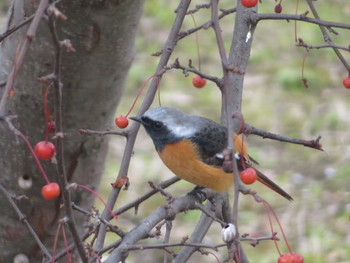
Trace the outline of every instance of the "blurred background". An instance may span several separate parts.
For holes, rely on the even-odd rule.
[[[300,146],[278,142],[251,135],[246,140],[250,154],[260,162],[260,169],[294,197],[294,201],[290,203],[264,187],[257,184],[251,186],[275,209],[294,252],[302,254],[307,263],[350,262],[350,148],[349,143],[350,113],[350,91],[343,87],[342,80],[349,74],[331,49],[310,50],[305,61],[304,76],[308,79],[309,88],[305,88],[302,81],[302,61],[306,50],[295,45],[295,23],[283,21],[261,21],[255,31],[249,67],[245,75],[244,90],[243,114],[247,122],[264,130],[302,139],[316,139],[320,134],[324,152]],[[171,27],[178,1],[146,0],[144,14],[139,28],[134,63],[131,69],[123,99],[116,115],[126,113],[143,81],[154,73],[159,58],[149,55],[161,50]],[[173,70],[165,74],[160,84],[160,97],[162,105],[178,108],[188,113],[200,115],[220,121],[220,94],[216,86],[210,82],[202,89],[193,88],[191,81],[193,74],[186,78],[180,70]],[[149,189],[148,180],[158,183],[174,175],[162,164],[155,152],[152,142],[141,128],[135,147],[129,174],[131,185],[128,191],[123,192],[116,206],[121,206]],[[253,236],[271,236],[267,215],[262,205],[254,202],[250,196],[240,196],[239,228],[241,234],[247,233]],[[202,72],[221,77],[221,66],[213,32],[209,29],[198,32]],[[350,2],[346,0],[314,1],[321,19],[349,24]],[[117,175],[125,141],[121,138],[112,137],[105,177],[100,190],[108,196],[109,184]],[[251,262],[277,262],[278,254],[272,241],[264,241],[254,248],[248,243],[242,243]],[[162,196],[156,195],[140,206],[137,216],[132,210],[121,217],[126,229],[135,225],[144,217],[166,202]],[[200,216],[200,212],[192,211],[175,218],[171,241],[177,241],[190,234]],[[194,34],[179,42],[172,57],[171,62],[178,58],[183,65],[187,65],[189,58],[198,69],[197,51]],[[323,45],[324,41],[319,26],[297,22],[297,35],[310,45]],[[162,251],[143,251],[130,253],[130,263],[140,259],[144,262],[162,262]],[[229,15],[220,21],[226,46],[230,45],[235,15]],[[221,243],[220,226],[215,222],[203,242],[214,244]],[[166,190],[175,196],[180,196],[191,190],[193,185],[181,181]],[[336,45],[349,46],[350,30],[335,29],[340,35],[331,35]],[[272,0],[264,0],[259,6],[259,13],[273,13],[276,2]],[[202,10],[193,15],[198,26],[210,19],[210,10]],[[282,1],[283,13],[295,14],[297,1]],[[216,262],[215,257],[197,254],[188,262]],[[193,27],[193,20],[187,16],[182,31]],[[305,1],[300,1],[298,14],[308,10]],[[232,1],[221,0],[220,8],[231,8]],[[226,257],[226,248],[214,253],[222,260]],[[287,253],[287,249],[282,240],[279,246],[283,253]],[[349,53],[342,51],[349,63]],[[193,1],[192,6],[202,3],[202,1]],[[275,226],[280,238],[280,230]],[[137,113],[137,107],[132,113]],[[160,105],[155,101],[154,106]]]
[[[261,164],[258,168],[294,197],[294,202],[289,202],[262,186],[255,184],[251,187],[270,203],[278,215],[293,251],[303,255],[306,263],[350,262],[350,148],[349,144],[350,116],[350,91],[343,87],[342,80],[349,74],[331,49],[310,50],[305,61],[304,76],[308,79],[309,88],[305,88],[302,81],[302,61],[306,50],[295,45],[295,23],[283,21],[263,21],[258,24],[254,36],[250,62],[245,76],[243,110],[245,121],[263,130],[303,139],[316,139],[320,134],[324,152],[296,145],[281,143],[251,135],[246,138],[249,152]],[[144,80],[154,73],[159,58],[150,55],[161,50],[167,37],[175,16],[174,12],[179,1],[146,0],[137,38],[134,62],[130,70],[123,99],[115,115],[126,114]],[[193,88],[191,81],[193,74],[185,77],[180,70],[172,70],[165,74],[160,84],[160,99],[163,106],[175,107],[189,113],[201,115],[219,122],[221,96],[216,86],[210,82],[202,89]],[[160,160],[155,152],[152,142],[141,128],[136,144],[128,176],[131,184],[128,191],[122,192],[116,206],[120,207],[150,189],[147,181],[158,183],[173,176]],[[252,236],[270,236],[268,217],[262,205],[257,203],[249,196],[240,196],[239,226],[241,234],[247,233]],[[201,60],[201,69],[205,73],[221,77],[221,65],[213,32],[209,29],[198,32]],[[118,173],[125,143],[123,138],[112,136],[104,176],[99,191],[106,200],[110,191],[110,183],[114,181]],[[315,5],[322,19],[337,22],[350,23],[350,2],[346,0],[328,1],[314,1]],[[141,220],[167,201],[160,195],[156,195],[140,205],[137,216],[132,210],[120,216],[119,226],[126,231],[138,224]],[[267,263],[277,262],[278,254],[272,241],[264,241],[255,247],[243,242],[243,247],[251,262]],[[174,221],[171,241],[179,241],[185,236],[189,236],[200,216],[198,210],[179,215]],[[197,49],[194,35],[190,35],[179,42],[172,57],[171,62],[178,58],[183,65],[187,65],[189,58],[198,69]],[[297,35],[310,45],[322,45],[324,41],[319,26],[297,22]],[[131,251],[128,262],[162,262],[163,251]],[[220,20],[226,47],[229,47],[234,23],[234,13]],[[165,190],[176,196],[181,196],[192,190],[193,184],[181,181]],[[221,226],[215,222],[203,242],[210,244],[221,243]],[[340,35],[331,35],[336,45],[349,46],[350,30],[335,29]],[[259,13],[273,13],[276,2],[272,0],[264,0],[259,6]],[[210,10],[202,10],[194,14],[197,26],[210,19]],[[282,1],[283,13],[295,14],[297,1]],[[216,262],[215,257],[197,254],[188,262]],[[187,16],[182,31],[194,27],[192,17]],[[235,1],[221,0],[219,8],[231,8]],[[222,261],[226,255],[226,248],[214,252]],[[305,1],[300,1],[298,14],[308,10]],[[3,18],[6,14],[8,2],[0,1]],[[280,248],[283,253],[288,253],[284,241],[279,241]],[[144,91],[132,114],[137,113]],[[205,2],[193,0],[192,7]],[[342,52],[350,63],[349,53]],[[144,243],[163,242],[152,239]],[[111,234],[109,242],[115,241],[115,236]],[[114,123],[105,128],[114,128]],[[97,201],[96,206],[104,209]],[[280,230],[275,226],[280,238]],[[160,105],[155,101],[154,106]]]

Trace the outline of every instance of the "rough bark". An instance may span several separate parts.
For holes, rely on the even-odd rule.
[[[136,0],[102,1],[79,0],[81,1],[63,1],[57,6],[69,19],[58,22],[57,29],[60,40],[67,39],[71,40],[76,52],[63,54],[61,68],[63,88],[63,102],[64,152],[68,181],[86,185],[93,189],[98,186],[102,172],[107,149],[107,138],[94,136],[88,137],[79,135],[78,129],[83,128],[99,130],[111,127],[115,109],[122,95],[123,87],[133,56],[133,46],[137,25],[142,11],[143,1]],[[47,201],[41,197],[40,190],[45,183],[26,145],[12,133],[4,122],[0,122],[0,182],[7,190],[16,195],[25,194],[28,198],[16,202],[46,247],[51,249],[58,219],[64,214],[59,199]],[[16,80],[15,91],[8,104],[8,113],[17,115],[14,125],[26,135],[33,145],[44,139],[45,127],[43,104],[43,89],[45,85],[39,83],[38,78],[52,73],[54,65],[54,47],[47,20],[42,19],[36,36],[27,54]],[[14,256],[20,253],[27,255],[32,262],[38,262],[42,256],[38,247],[25,225],[20,222],[16,214],[4,196],[0,194],[1,215],[0,220],[0,262],[12,262]],[[28,27],[25,26],[2,42],[0,52],[0,81],[5,81],[11,69],[18,45],[24,37]],[[35,12],[36,4],[32,1],[15,0],[10,10],[7,28],[13,27]],[[91,206],[94,198],[88,193],[81,190],[77,190],[72,193],[72,199],[77,205],[87,208]],[[54,163],[48,161],[41,162],[51,181],[56,181],[57,174]],[[21,188],[18,182],[23,179],[33,181],[32,187],[25,189]],[[75,216],[78,227],[82,230],[85,218],[78,212]],[[52,116],[54,111],[53,89],[49,94],[49,105]],[[0,96],[4,92],[0,87]]]

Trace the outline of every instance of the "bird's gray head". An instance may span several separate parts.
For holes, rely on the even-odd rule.
[[[149,135],[152,139],[155,145],[156,149],[161,151],[166,144],[176,142],[186,138],[191,138],[198,130],[198,126],[200,123],[200,118],[202,117],[186,114],[178,110],[173,108],[163,107],[156,107],[145,112],[144,116],[138,117],[131,117],[131,119],[140,122],[144,127]]]

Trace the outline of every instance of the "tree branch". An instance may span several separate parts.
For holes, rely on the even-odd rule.
[[[133,229],[124,236],[120,243],[118,243],[116,248],[112,251],[110,255],[105,262],[106,263],[118,262],[124,260],[125,260],[129,250],[129,246],[134,244],[140,240],[148,237],[151,230],[158,224],[163,220],[170,219],[174,218],[178,213],[184,212],[190,210],[196,209],[196,205],[197,201],[195,197],[190,195],[185,196],[176,198],[171,202],[162,206],[157,209],[150,215],[144,219]],[[210,192],[207,192],[209,196],[210,198]]]
[[[254,134],[262,137],[263,138],[267,138],[283,142],[287,142],[301,145],[318,150],[323,151],[322,146],[320,143],[321,136],[318,136],[316,139],[312,140],[306,140],[294,138],[265,131],[258,128],[252,126],[246,123],[245,124],[245,129],[244,133],[247,134]]]
[[[200,243],[203,239],[204,238],[213,222],[213,218],[204,213],[203,212],[196,226],[189,239],[190,244],[191,243]],[[173,263],[179,263],[186,262],[193,253],[197,250],[198,250],[198,247],[184,246],[180,251],[174,260]],[[212,203],[208,201],[205,207],[205,209],[210,211],[213,207]]]
[[[161,77],[161,72],[163,72],[163,68],[166,66],[175,47],[177,42],[178,34],[180,30],[191,0],[182,0],[179,5],[176,11],[177,13],[172,27],[170,31],[157,67],[156,72],[151,82],[149,89],[139,110],[138,115],[142,114],[149,108],[153,101],[157,90],[157,87]],[[130,162],[137,133],[141,124],[134,122],[130,128],[130,133],[127,140],[118,176],[118,178],[123,177],[127,175]],[[102,226],[99,231],[96,244],[94,248],[97,252],[102,249],[104,243],[106,227]],[[119,195],[120,188],[113,188],[106,205],[113,208],[116,201]],[[105,209],[102,214],[102,218],[109,218],[109,211]]]
[[[325,29],[325,27],[334,27],[336,26],[328,25],[323,25],[319,24],[321,30],[324,38],[325,42],[331,45],[334,45],[332,39]],[[350,75],[350,67],[344,57],[337,48],[333,46],[332,48],[333,50],[336,54],[339,59],[345,67],[349,73]],[[307,0],[307,2],[315,18],[321,21],[317,11],[312,1],[311,0]],[[349,30],[350,26],[348,23],[347,25]]]
[[[256,13],[252,13],[250,17],[252,23],[256,24],[261,21],[266,20],[284,20],[288,21],[292,20],[301,21],[327,27],[333,27],[346,29],[350,29],[350,24],[340,23],[329,21],[321,20],[316,18],[312,18],[307,16],[307,13],[297,15],[289,14],[272,14]]]
[[[40,248],[41,250],[47,258],[51,261],[52,256],[51,255],[39,238],[35,231],[29,223],[26,217],[21,211],[14,201],[13,202],[12,196],[0,183],[0,189],[3,193],[15,211],[18,216],[20,221],[25,224],[31,234]]]
[[[10,90],[14,88],[15,83],[18,72],[22,65],[25,56],[34,38],[40,21],[45,11],[49,4],[49,0],[41,0],[37,9],[34,17],[27,32],[26,36],[23,41],[18,47],[10,74],[8,76],[6,84],[0,103],[0,116],[6,115],[6,107]]]
[[[82,262],[86,263],[88,262],[83,243],[76,227],[75,219],[74,218],[71,203],[70,193],[67,188],[68,184],[67,180],[67,176],[64,159],[64,155],[63,140],[62,136],[57,136],[56,145],[56,153],[57,163],[56,167],[59,181],[61,187],[61,191],[64,203],[64,207],[66,212],[67,224]],[[57,34],[55,22],[53,17],[49,17],[49,24],[52,37],[55,48],[54,77],[53,79],[55,100],[55,109],[56,131],[59,134],[64,134],[63,130],[62,117],[62,84],[60,81],[61,53],[61,48],[59,40]]]

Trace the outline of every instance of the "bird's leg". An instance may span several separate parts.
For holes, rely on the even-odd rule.
[[[207,194],[203,191],[204,187],[200,186],[195,186],[195,188],[186,195],[189,195],[195,197],[200,203],[204,202],[207,198]]]

